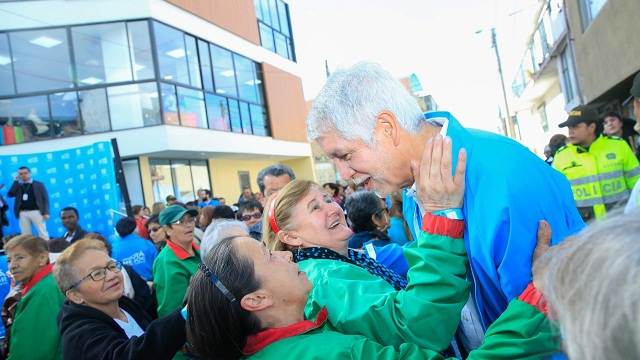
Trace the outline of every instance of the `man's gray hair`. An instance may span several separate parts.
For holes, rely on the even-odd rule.
[[[319,94],[314,100],[306,121],[307,133],[309,140],[313,141],[323,136],[329,132],[337,132],[341,138],[348,140],[361,140],[369,146],[374,145],[376,141],[374,131],[378,114],[385,109],[392,112],[400,125],[408,132],[413,134],[418,133],[425,123],[422,112],[416,100],[402,84],[378,64],[369,62],[361,62],[345,69],[338,69],[332,74]]]
[[[278,177],[286,174],[290,176],[290,180],[295,180],[295,175],[292,169],[286,165],[278,164],[274,164],[263,169],[259,172],[256,180],[259,187],[259,191],[264,195],[265,186],[264,181],[264,177],[268,175]]]
[[[243,236],[249,236],[249,231],[247,226],[241,221],[230,219],[218,219],[213,221],[206,229],[203,236],[200,246],[200,256],[203,261],[214,246],[227,237],[238,235],[242,232],[247,234]]]
[[[542,289],[548,302],[552,316],[558,319],[563,336],[564,347],[570,359],[640,359],[640,209],[626,215],[616,212],[607,214],[609,219],[602,223],[593,224],[586,230],[560,244],[557,252],[552,252],[544,255],[552,255],[548,265],[541,277]]]

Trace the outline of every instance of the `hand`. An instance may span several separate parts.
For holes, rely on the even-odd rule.
[[[460,149],[458,156],[458,163],[455,171],[455,175],[452,176],[452,145],[450,137],[443,139],[439,133],[435,138],[430,138],[425,147],[420,164],[415,160],[411,162],[412,171],[417,187],[417,192],[418,200],[426,211],[430,212],[452,208],[461,208],[463,204],[465,181],[465,176],[467,155],[465,149]]]
[[[552,231],[548,222],[544,220],[540,220],[538,225],[537,236],[537,243],[534,249],[532,261],[532,265],[536,263],[547,251],[550,247],[549,245],[551,241]],[[533,266],[532,269],[533,272]]]
[[[567,245],[571,243],[572,236],[566,238],[559,244],[554,246],[550,246],[552,231],[547,221],[541,220],[538,226],[537,239],[537,243],[532,256],[532,270],[533,284],[538,290],[543,291],[542,285],[540,281],[548,266],[554,256],[558,256]]]
[[[43,219],[46,221],[50,219],[50,215],[46,214],[44,216],[43,214]]]
[[[17,175],[14,177],[14,181],[19,181],[20,177],[19,179],[19,175]]]

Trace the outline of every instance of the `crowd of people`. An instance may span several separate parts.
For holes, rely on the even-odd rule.
[[[630,194],[640,176],[640,167],[630,144],[602,131],[597,112],[588,106],[575,107],[561,127],[569,127],[569,140],[555,137],[548,165],[519,143],[498,135],[463,127],[451,113],[440,111],[423,114],[414,99],[394,77],[375,63],[362,63],[334,72],[312,105],[307,121],[307,134],[335,164],[346,186],[339,183],[318,184],[309,179],[298,179],[291,168],[277,163],[264,169],[257,176],[258,193],[244,186],[237,202],[230,206],[207,189],[198,190],[198,199],[183,204],[172,194],[149,208],[137,204],[114,224],[114,237],[85,231],[77,209],[65,206],[58,215],[66,231],[60,238],[49,237],[44,221],[51,216],[46,188],[21,166],[9,192],[22,233],[3,236],[8,280],[1,314],[6,330],[3,355],[10,359],[140,359],[337,358],[366,359],[541,359],[562,354],[571,359],[640,358],[640,276],[639,209],[623,214],[620,205],[639,201]],[[640,74],[631,90],[636,111],[640,114]],[[602,128],[614,132],[614,115],[608,114]],[[503,155],[502,162],[488,161],[497,152]]]

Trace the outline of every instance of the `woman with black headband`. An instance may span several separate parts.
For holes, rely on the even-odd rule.
[[[365,268],[354,278],[335,276],[323,279],[304,271],[302,263],[293,263],[293,254],[288,251],[271,251],[263,244],[248,237],[237,237],[223,240],[212,249],[192,279],[188,298],[187,339],[197,354],[209,359],[215,358],[234,359],[242,356],[259,359],[303,358],[308,359],[443,359],[440,349],[432,347],[441,338],[451,339],[452,333],[446,334],[441,322],[452,321],[457,324],[459,314],[448,309],[453,296],[467,296],[468,285],[464,280],[466,257],[462,235],[465,222],[448,218],[435,212],[460,207],[462,202],[465,156],[459,156],[459,170],[454,177],[440,169],[440,159],[428,171],[429,163],[422,164],[424,181],[419,190],[424,207],[432,211],[425,215],[423,231],[414,245],[405,251],[410,268],[406,290],[394,291],[392,287],[387,294],[369,294],[361,283],[371,274]],[[539,358],[554,353],[558,347],[553,338],[545,315],[538,310],[541,298],[533,286],[488,330],[482,349],[472,354],[472,358],[496,359]],[[325,205],[333,202],[314,195],[309,199],[302,195],[304,208],[299,210],[312,222],[326,225],[326,233],[343,224]],[[286,225],[278,223],[278,200],[275,200],[275,217],[268,212],[272,227],[282,234]],[[330,291],[336,292],[323,294],[322,299],[334,298],[330,307],[309,298]],[[302,233],[291,230],[285,236],[299,240]],[[341,323],[342,311],[351,311],[348,323]],[[413,337],[421,344],[414,344],[402,337]],[[292,189],[302,182],[293,182],[286,186]],[[436,199],[425,194],[445,195]],[[318,212],[331,216],[323,220]],[[288,193],[285,186],[278,196]],[[308,195],[318,188],[307,188]],[[429,180],[438,170],[439,177]],[[377,295],[377,304],[371,299]]]

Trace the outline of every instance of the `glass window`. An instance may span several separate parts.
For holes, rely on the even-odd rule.
[[[195,87],[202,88],[200,73],[200,66],[198,58],[198,53],[196,45],[196,40],[191,36],[185,35],[186,46],[187,50],[187,59],[189,71],[190,85]]]
[[[171,167],[173,172],[175,193],[176,197],[184,202],[194,201],[196,197],[194,189],[190,166],[188,160],[171,160]]]
[[[269,4],[269,0],[261,0],[261,6],[263,13],[263,20],[267,25],[271,25],[271,18]]]
[[[150,170],[155,203],[156,202],[160,202],[165,203],[166,199],[166,196],[171,195],[177,196],[176,192],[174,191],[170,160],[153,159],[149,159]],[[183,199],[178,198],[179,202]]]
[[[158,110],[159,106],[156,98],[152,97],[152,93],[157,93],[156,83],[143,83],[111,87],[107,89],[110,116],[111,120],[112,130],[126,129],[152,125],[156,125],[160,123]]]
[[[289,27],[288,15],[287,6],[283,1],[279,0],[277,2],[278,13],[280,24],[280,30],[284,35],[289,36],[290,36]]]
[[[11,95],[15,93],[15,86],[13,78],[13,73],[12,66],[13,60],[10,52],[7,34],[0,34],[0,96],[5,95]]]
[[[5,125],[9,125],[21,129],[22,141],[16,135],[16,142],[27,142],[51,138],[49,107],[47,96],[37,96],[35,97],[28,97],[0,100],[0,118],[7,119]]]
[[[234,57],[234,61],[239,93],[239,98],[253,102],[258,102],[257,88],[258,84],[255,78],[255,68],[252,61],[236,54]]]
[[[180,115],[180,125],[184,126],[193,127],[207,128],[207,122],[205,109],[204,98],[202,91],[193,90],[181,87],[177,87],[178,93],[178,100]]]
[[[253,134],[257,135],[266,136],[270,135],[266,128],[266,115],[265,117],[266,112],[263,107],[258,105],[250,104],[250,109]]]
[[[276,3],[276,0],[269,0],[269,9],[271,16],[271,25],[274,29],[279,31],[280,29],[280,25],[278,17],[278,11]]]
[[[228,96],[237,97],[236,81],[232,53],[215,45],[210,45],[213,66],[215,87],[216,93]]]
[[[78,93],[80,101],[80,110],[82,117],[84,133],[94,133],[110,131],[109,113],[108,108],[105,88],[81,91]]]
[[[160,75],[163,79],[185,84],[190,84],[189,75],[189,71],[187,63],[187,50],[185,47],[184,34],[180,31],[157,22],[154,22],[155,39],[158,56],[158,61],[160,69]]]
[[[178,104],[176,94],[175,86],[169,84],[161,83],[161,94],[163,113],[163,123],[171,125],[179,125],[178,112]]]
[[[55,136],[58,137],[77,136],[82,134],[82,128],[79,114],[77,96],[76,92],[68,92],[64,93],[57,93],[49,95],[49,99],[51,111],[53,130]]]
[[[239,101],[230,99],[228,100],[229,108],[229,116],[231,124],[231,130],[234,132],[242,132],[242,129],[240,115],[240,111],[238,102]]]
[[[248,104],[244,102],[240,102],[239,104],[240,106],[240,110],[242,126],[242,132],[246,134],[250,134],[252,133],[251,124],[251,119],[249,109],[249,104]]]
[[[213,77],[209,52],[209,47],[207,43],[198,39],[198,48],[200,60],[202,76],[203,85],[205,90],[210,91],[214,91],[213,82]]]
[[[207,165],[206,161],[198,161],[192,160],[194,161],[190,161],[191,168],[191,172],[193,181],[194,188],[196,191],[200,189],[211,189],[209,178],[209,174]]]
[[[256,81],[258,94],[258,102],[263,105],[267,103],[266,102],[264,92],[263,76],[262,69],[261,65],[257,63],[254,63],[256,77]]]
[[[269,27],[263,23],[259,23],[259,27],[261,43],[263,47],[273,52],[275,52],[275,48],[273,34],[273,30]]]
[[[13,32],[9,35],[11,44],[15,77],[18,93],[22,93],[60,89],[67,89],[73,87],[69,49],[67,38],[67,33],[65,29],[43,29],[39,30]]]
[[[71,31],[72,35],[75,60],[78,74],[78,85],[83,86],[117,82],[132,81],[131,61],[129,55],[129,49],[127,31],[124,23],[105,24],[73,27]]]
[[[209,128],[212,129],[230,131],[230,124],[229,119],[228,112],[227,98],[224,97],[206,93],[205,95],[208,119]]]
[[[144,20],[143,21],[129,22],[127,23],[129,38],[130,54],[132,61],[134,80],[145,80],[155,78],[155,70],[152,56],[151,43],[149,32],[149,26],[148,21]]]
[[[276,53],[286,58],[290,58],[288,56],[288,45],[287,40],[285,36],[279,33],[274,33],[275,41]]]
[[[254,7],[256,12],[256,16],[258,20],[263,20],[261,5],[260,0],[254,0]]]

